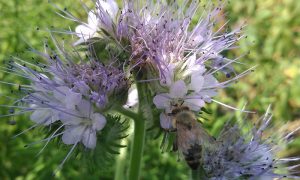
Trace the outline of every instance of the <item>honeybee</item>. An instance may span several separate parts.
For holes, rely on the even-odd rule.
[[[176,134],[176,138],[173,145],[173,150],[175,151],[179,150],[183,155],[186,161],[190,168],[194,170],[198,169],[201,161],[202,153],[204,145],[210,146],[210,145],[214,144],[216,140],[215,140],[213,136],[209,135],[198,121],[194,113],[186,106],[178,106],[180,107],[175,107],[170,115],[172,118],[172,125]]]

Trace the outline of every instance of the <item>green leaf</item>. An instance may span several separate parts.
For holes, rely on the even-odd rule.
[[[106,120],[107,118],[107,123],[103,130],[98,134],[97,139],[97,145],[95,149],[89,152],[84,154],[83,158],[85,159],[89,166],[92,161],[94,168],[98,170],[105,171],[106,168],[113,165],[115,161],[115,155],[119,155],[120,148],[125,148],[126,146],[121,143],[121,140],[127,137],[128,136],[127,131],[128,127],[129,129],[129,124],[127,120],[121,120],[121,116],[117,116],[107,115]]]

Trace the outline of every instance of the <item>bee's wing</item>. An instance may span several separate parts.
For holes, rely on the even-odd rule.
[[[216,143],[216,139],[212,136],[203,128],[201,124],[197,122],[195,128],[197,133],[197,137],[199,137],[198,139],[198,143],[199,143],[204,146],[206,147],[210,147],[214,145]]]
[[[196,122],[190,129],[187,129],[183,126],[179,124],[177,126],[177,139],[178,149],[182,151],[184,153],[192,146],[194,145],[209,146],[213,145],[216,141],[215,141],[214,137],[213,137],[207,133],[200,123]]]
[[[239,131],[237,126],[225,125],[225,126],[221,132],[217,139],[217,143],[222,144],[223,142],[232,143],[237,141],[241,136],[240,131]]]

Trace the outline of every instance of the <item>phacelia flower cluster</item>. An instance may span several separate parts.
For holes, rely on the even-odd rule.
[[[45,64],[40,63],[34,64],[29,63],[17,58],[9,61],[10,71],[30,81],[31,85],[19,85],[20,92],[24,94],[21,98],[14,103],[12,107],[16,109],[23,109],[21,113],[31,112],[30,119],[37,124],[33,126],[58,127],[50,137],[44,140],[49,141],[55,137],[61,136],[63,143],[76,145],[81,143],[87,148],[93,149],[96,145],[97,133],[103,129],[106,123],[105,112],[119,102],[123,104],[126,100],[127,91],[129,90],[128,80],[125,73],[118,68],[113,66],[105,66],[98,61],[94,60],[87,62],[82,61],[78,63],[71,59],[71,55],[66,53],[63,57],[57,54],[42,53],[38,52],[40,56],[47,60]],[[123,95],[124,102],[120,102]]]
[[[89,10],[87,23],[79,20],[66,10],[57,13],[80,24],[71,33],[79,38],[73,44],[72,54],[68,52],[51,36],[57,49],[56,53],[46,45],[44,53],[33,50],[39,57],[46,61],[31,63],[16,57],[9,61],[8,67],[1,70],[15,75],[26,80],[29,84],[19,85],[21,97],[15,100],[11,106],[4,106],[12,109],[10,115],[16,115],[31,112],[30,119],[36,124],[27,130],[40,126],[49,128],[51,135],[39,142],[46,142],[45,147],[52,138],[61,138],[64,144],[73,145],[62,165],[77,145],[81,144],[85,147],[92,150],[96,148],[98,135],[108,129],[107,133],[119,140],[125,138],[116,132],[126,131],[127,127],[120,127],[120,131],[114,130],[110,131],[108,118],[117,114],[119,119],[124,116],[134,119],[141,128],[145,128],[146,120],[150,119],[154,121],[160,119],[160,128],[167,131],[175,129],[172,123],[177,124],[173,111],[182,108],[188,111],[187,116],[198,128],[197,115],[207,103],[215,102],[230,108],[236,109],[214,99],[219,89],[225,88],[235,81],[251,72],[253,67],[241,73],[235,72],[235,66],[240,65],[239,58],[233,59],[224,56],[224,52],[238,47],[237,42],[244,37],[242,33],[242,26],[236,29],[230,30],[222,20],[224,3],[220,0],[216,5],[209,1],[205,7],[197,0],[168,1],[164,0],[123,0],[121,8],[115,0],[95,0],[95,9]],[[259,125],[244,133],[241,127],[226,125],[216,140],[209,136],[212,140],[207,147],[203,145],[201,152],[193,152],[193,154],[201,154],[201,165],[208,179],[224,180],[244,178],[255,179],[280,178],[285,177],[298,178],[292,174],[297,166],[290,166],[288,162],[300,160],[297,158],[276,158],[276,153],[280,150],[281,144],[287,142],[292,133],[277,139],[273,137],[266,138],[263,133],[270,122],[271,116],[268,112],[259,122]],[[201,146],[202,139],[189,131],[190,139],[200,139]],[[107,142],[118,148],[123,146],[112,142]],[[131,110],[127,109],[136,105],[140,106]],[[188,126],[184,130],[189,130],[193,127]],[[16,84],[0,81],[10,85]],[[108,148],[109,152],[116,152]],[[134,139],[143,140],[143,137]]]
[[[179,105],[185,105],[197,113],[207,103],[211,102],[213,97],[217,95],[217,90],[225,87],[237,79],[249,73],[250,69],[240,74],[236,74],[232,64],[239,63],[237,59],[230,59],[223,56],[221,52],[234,48],[236,43],[244,36],[241,33],[241,28],[228,32],[224,30],[225,24],[217,28],[218,20],[222,15],[223,2],[216,5],[209,5],[205,8],[202,7],[199,1],[185,1],[181,2],[173,1],[169,3],[162,1],[123,1],[123,7],[118,10],[116,2],[113,0],[108,1],[98,0],[96,4],[96,9],[89,13],[89,24],[93,18],[93,27],[88,30],[82,27],[87,25],[83,23],[76,28],[76,33],[80,38],[80,42],[83,38],[86,44],[93,42],[101,41],[111,39],[122,46],[129,58],[125,61],[132,69],[138,72],[142,69],[146,75],[142,81],[154,83],[152,91],[157,95],[152,99],[157,108],[163,110],[160,119],[163,128],[169,127],[170,119],[167,114],[175,107]],[[229,79],[223,82],[219,82],[214,76],[219,72],[224,73]],[[202,17],[195,18],[200,12]],[[88,33],[93,36],[81,36]],[[79,28],[82,32],[78,33]]]
[[[291,137],[299,128],[286,135],[278,134],[273,134],[268,127],[270,125],[272,116],[268,110],[264,116],[260,118],[256,125],[252,126],[253,125],[241,127],[237,125],[231,125],[227,123],[216,139],[216,143],[213,148],[210,147],[207,151],[203,151],[203,168],[206,174],[209,179],[218,180],[241,179],[263,179],[265,180],[277,178],[289,178],[298,179],[297,173],[300,173],[297,169],[298,165],[292,165],[300,161],[300,157],[280,158],[277,157],[278,153],[282,150],[287,143],[291,142]],[[242,133],[244,127],[248,130]],[[247,122],[242,123],[247,125]]]

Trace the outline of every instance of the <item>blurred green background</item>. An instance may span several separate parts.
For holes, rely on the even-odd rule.
[[[241,60],[249,66],[258,65],[257,69],[246,77],[242,78],[239,82],[220,92],[217,100],[234,106],[241,107],[246,103],[248,109],[257,110],[261,116],[270,103],[274,114],[274,121],[284,123],[291,131],[300,125],[300,0],[254,0],[248,1],[232,0],[226,6],[226,17],[225,21],[229,20],[229,26],[234,27],[246,22],[247,26],[244,30],[247,37],[239,44],[241,48],[230,52],[229,56],[234,57],[247,53]],[[38,145],[25,149],[25,144],[41,139],[41,131],[35,130],[13,139],[11,137],[32,125],[27,116],[20,116],[16,118],[0,118],[0,179],[54,179],[52,172],[57,167],[68,151],[68,149],[60,148],[54,143],[50,144],[40,156],[36,156],[43,145]],[[45,0],[0,0],[0,61],[8,59],[10,55],[17,55],[25,50],[27,42],[37,49],[41,49],[43,40],[48,34],[44,30],[51,27],[63,29],[74,28],[76,24],[55,14],[56,9]],[[144,160],[142,171],[142,179],[187,179],[189,173],[184,161],[177,162],[177,153],[160,153],[159,142],[148,138],[146,144]],[[61,172],[57,174],[56,178],[63,179],[105,179],[111,179],[115,167],[96,167],[96,170],[91,171],[88,163],[83,163],[74,157],[67,161]],[[208,107],[212,111],[212,115],[207,116],[208,120],[205,124],[210,130],[212,134],[217,134],[224,122],[237,113],[219,105],[212,104]],[[86,21],[86,13],[82,8],[80,1],[67,0],[63,1],[56,0],[52,2],[62,8],[66,8],[76,16]],[[300,155],[300,141],[296,140],[286,151],[285,155]],[[16,81],[15,77],[0,72],[0,80],[14,82]],[[9,94],[11,89],[6,85],[0,83],[0,94]],[[7,100],[0,95],[0,104],[6,104]],[[7,109],[0,108],[0,114],[8,114]],[[82,1],[90,5],[91,1],[86,0]],[[17,125],[10,125],[15,119]],[[106,174],[101,170],[108,168]],[[249,117],[255,119],[258,115]]]

